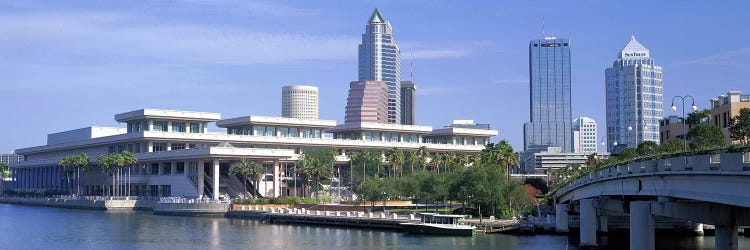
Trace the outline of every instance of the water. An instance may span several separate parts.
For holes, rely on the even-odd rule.
[[[0,249],[279,249],[505,249],[577,249],[577,238],[557,235],[518,236],[495,234],[470,237],[458,237],[416,236],[390,231],[297,225],[264,224],[256,220],[198,217],[158,216],[148,212],[125,211],[119,212],[107,212],[0,204]],[[713,249],[713,237],[667,237],[657,236],[657,249]],[[600,238],[600,249],[627,249],[628,239],[626,234]],[[750,240],[740,236],[740,249],[750,249]]]

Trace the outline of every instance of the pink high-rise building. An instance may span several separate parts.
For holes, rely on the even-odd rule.
[[[371,122],[380,123],[388,123],[388,90],[386,82],[382,81],[355,81],[350,83],[349,94],[347,100],[347,105],[345,111],[345,123]]]

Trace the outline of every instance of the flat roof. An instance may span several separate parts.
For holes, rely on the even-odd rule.
[[[117,114],[115,116],[115,120],[119,122],[125,122],[134,120],[153,119],[163,119],[182,120],[199,121],[212,122],[221,119],[220,113],[174,110],[152,109],[141,109],[133,111]]]
[[[453,135],[458,135],[481,136],[486,136],[490,137],[499,135],[497,130],[474,129],[470,128],[465,128],[449,127],[447,128],[443,128],[432,130],[427,136]]]
[[[326,131],[332,133],[336,132],[359,131],[372,131],[395,132],[407,132],[421,134],[426,134],[432,132],[432,126],[410,125],[395,124],[383,123],[378,123],[362,122],[360,123],[351,123],[341,124],[334,127]]]
[[[300,119],[298,118],[275,117],[267,116],[242,116],[244,117],[239,117],[220,120],[216,122],[217,127],[225,128],[234,126],[259,124],[260,125],[281,125],[301,127],[326,128],[331,128],[337,125],[335,120]]]

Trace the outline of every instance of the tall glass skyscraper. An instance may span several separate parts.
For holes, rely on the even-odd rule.
[[[560,147],[563,152],[573,152],[571,101],[571,64],[569,39],[546,37],[541,40],[531,40],[529,47],[530,96],[530,122],[524,124],[524,151],[537,151],[552,147]]]
[[[400,77],[401,73],[400,68],[400,50],[393,37],[391,24],[383,18],[379,11],[375,9],[368,21],[366,25],[366,31],[362,36],[362,42],[359,46],[359,67],[358,75],[359,81],[383,81],[387,84],[388,90],[388,123],[401,123],[401,96]]]
[[[620,52],[612,67],[605,70],[606,88],[606,113],[608,150],[613,152],[617,148],[632,147],[645,141],[653,141],[659,144],[659,120],[664,117],[663,106],[663,86],[662,67],[654,65],[654,58],[650,57],[649,50],[637,41],[633,35],[628,43]]]

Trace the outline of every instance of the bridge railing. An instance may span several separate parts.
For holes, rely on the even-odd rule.
[[[740,172],[750,174],[750,152],[737,152],[705,151],[709,154],[695,155],[684,155],[676,156],[660,159],[651,159],[631,162],[621,165],[599,168],[570,181],[555,192],[557,194],[562,194],[583,185],[608,179],[619,178],[638,175],[646,175],[656,173],[673,173],[677,174],[682,173],[687,174],[697,172],[705,173],[708,172],[721,172],[725,174],[740,173]]]

